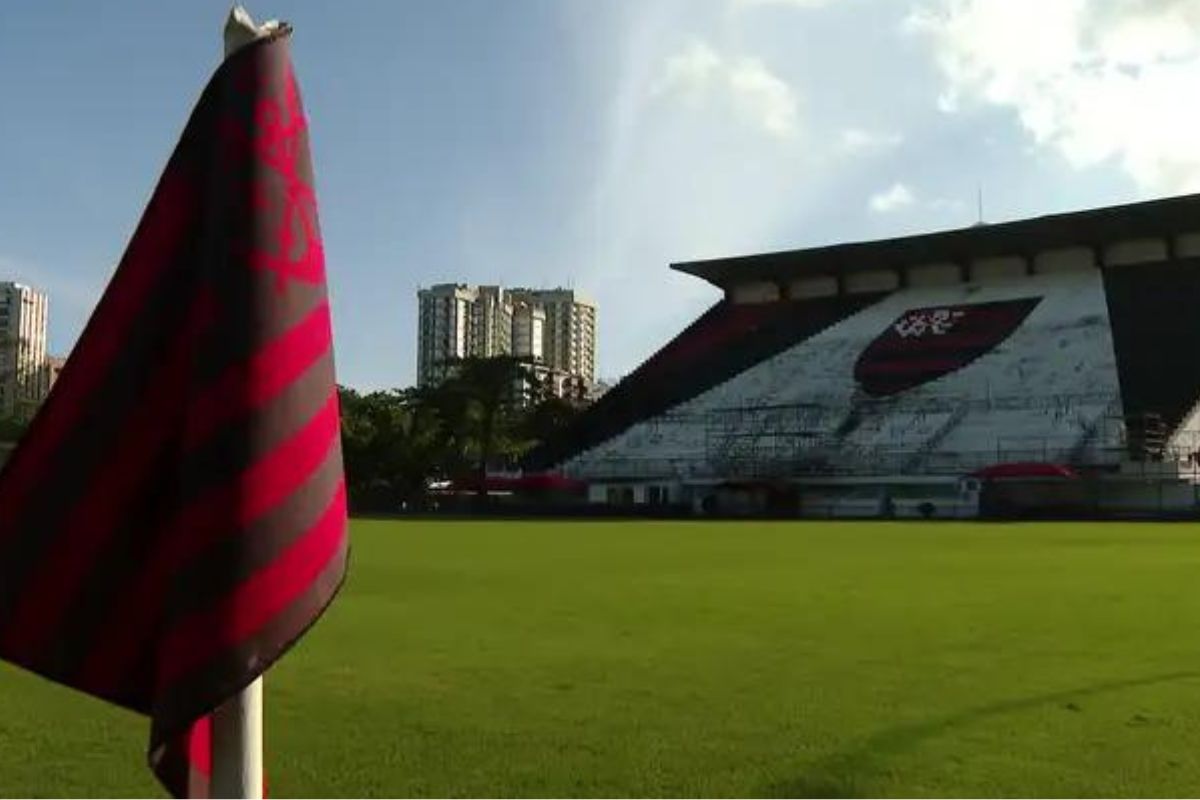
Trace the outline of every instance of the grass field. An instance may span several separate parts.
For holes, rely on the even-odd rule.
[[[1193,796],[1200,792],[1200,527],[1188,525],[1050,525],[607,522],[355,522],[351,579],[332,611],[268,678],[268,762],[274,795],[787,796]],[[0,795],[160,795],[143,764],[146,721],[3,666],[0,670]]]

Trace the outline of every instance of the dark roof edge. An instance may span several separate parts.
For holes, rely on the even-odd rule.
[[[869,269],[884,269],[923,263],[1026,253],[1058,247],[1098,245],[1121,239],[1167,235],[1200,230],[1200,193],[1139,202],[907,236],[671,264],[671,269],[702,278],[722,288],[741,281],[841,274]]]

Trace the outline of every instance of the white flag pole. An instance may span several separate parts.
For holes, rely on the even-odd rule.
[[[213,798],[230,798],[238,800],[261,800],[263,796],[263,678],[261,676],[246,688],[232,697],[214,711],[211,720],[212,769],[209,795]]]
[[[263,796],[263,680],[261,676],[242,691],[232,697],[214,711],[211,720],[211,771],[209,796],[213,798],[232,798],[246,800],[260,800]],[[227,17],[223,33],[225,58],[239,48],[279,29],[279,23],[273,20],[258,26],[243,7],[235,6]]]

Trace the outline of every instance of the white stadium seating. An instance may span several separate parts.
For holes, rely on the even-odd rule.
[[[1115,465],[1123,439],[1120,390],[1104,288],[1099,270],[1047,273],[985,282],[900,289],[772,357],[748,365],[741,373],[662,414],[637,423],[599,445],[572,457],[564,466],[566,473],[585,478],[617,474],[627,477],[693,477],[730,474],[730,465],[786,461],[798,469],[810,467],[835,473],[868,475],[889,473],[962,475],[978,466],[1005,461],[1033,460]],[[855,375],[855,365],[870,344],[916,309],[955,309],[1022,299],[1038,301],[1011,334],[971,361],[934,379],[882,396],[870,396]],[[923,344],[915,339],[905,357],[921,358]],[[922,333],[931,344],[941,332]]]

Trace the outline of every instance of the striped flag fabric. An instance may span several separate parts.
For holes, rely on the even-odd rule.
[[[118,267],[50,395],[0,475],[0,659],[151,717],[148,762],[174,796],[207,795],[209,714],[267,670],[321,615],[343,582],[348,554],[347,515],[325,270],[304,115],[289,55],[290,30],[285,27],[236,51],[220,66],[199,99]]]

